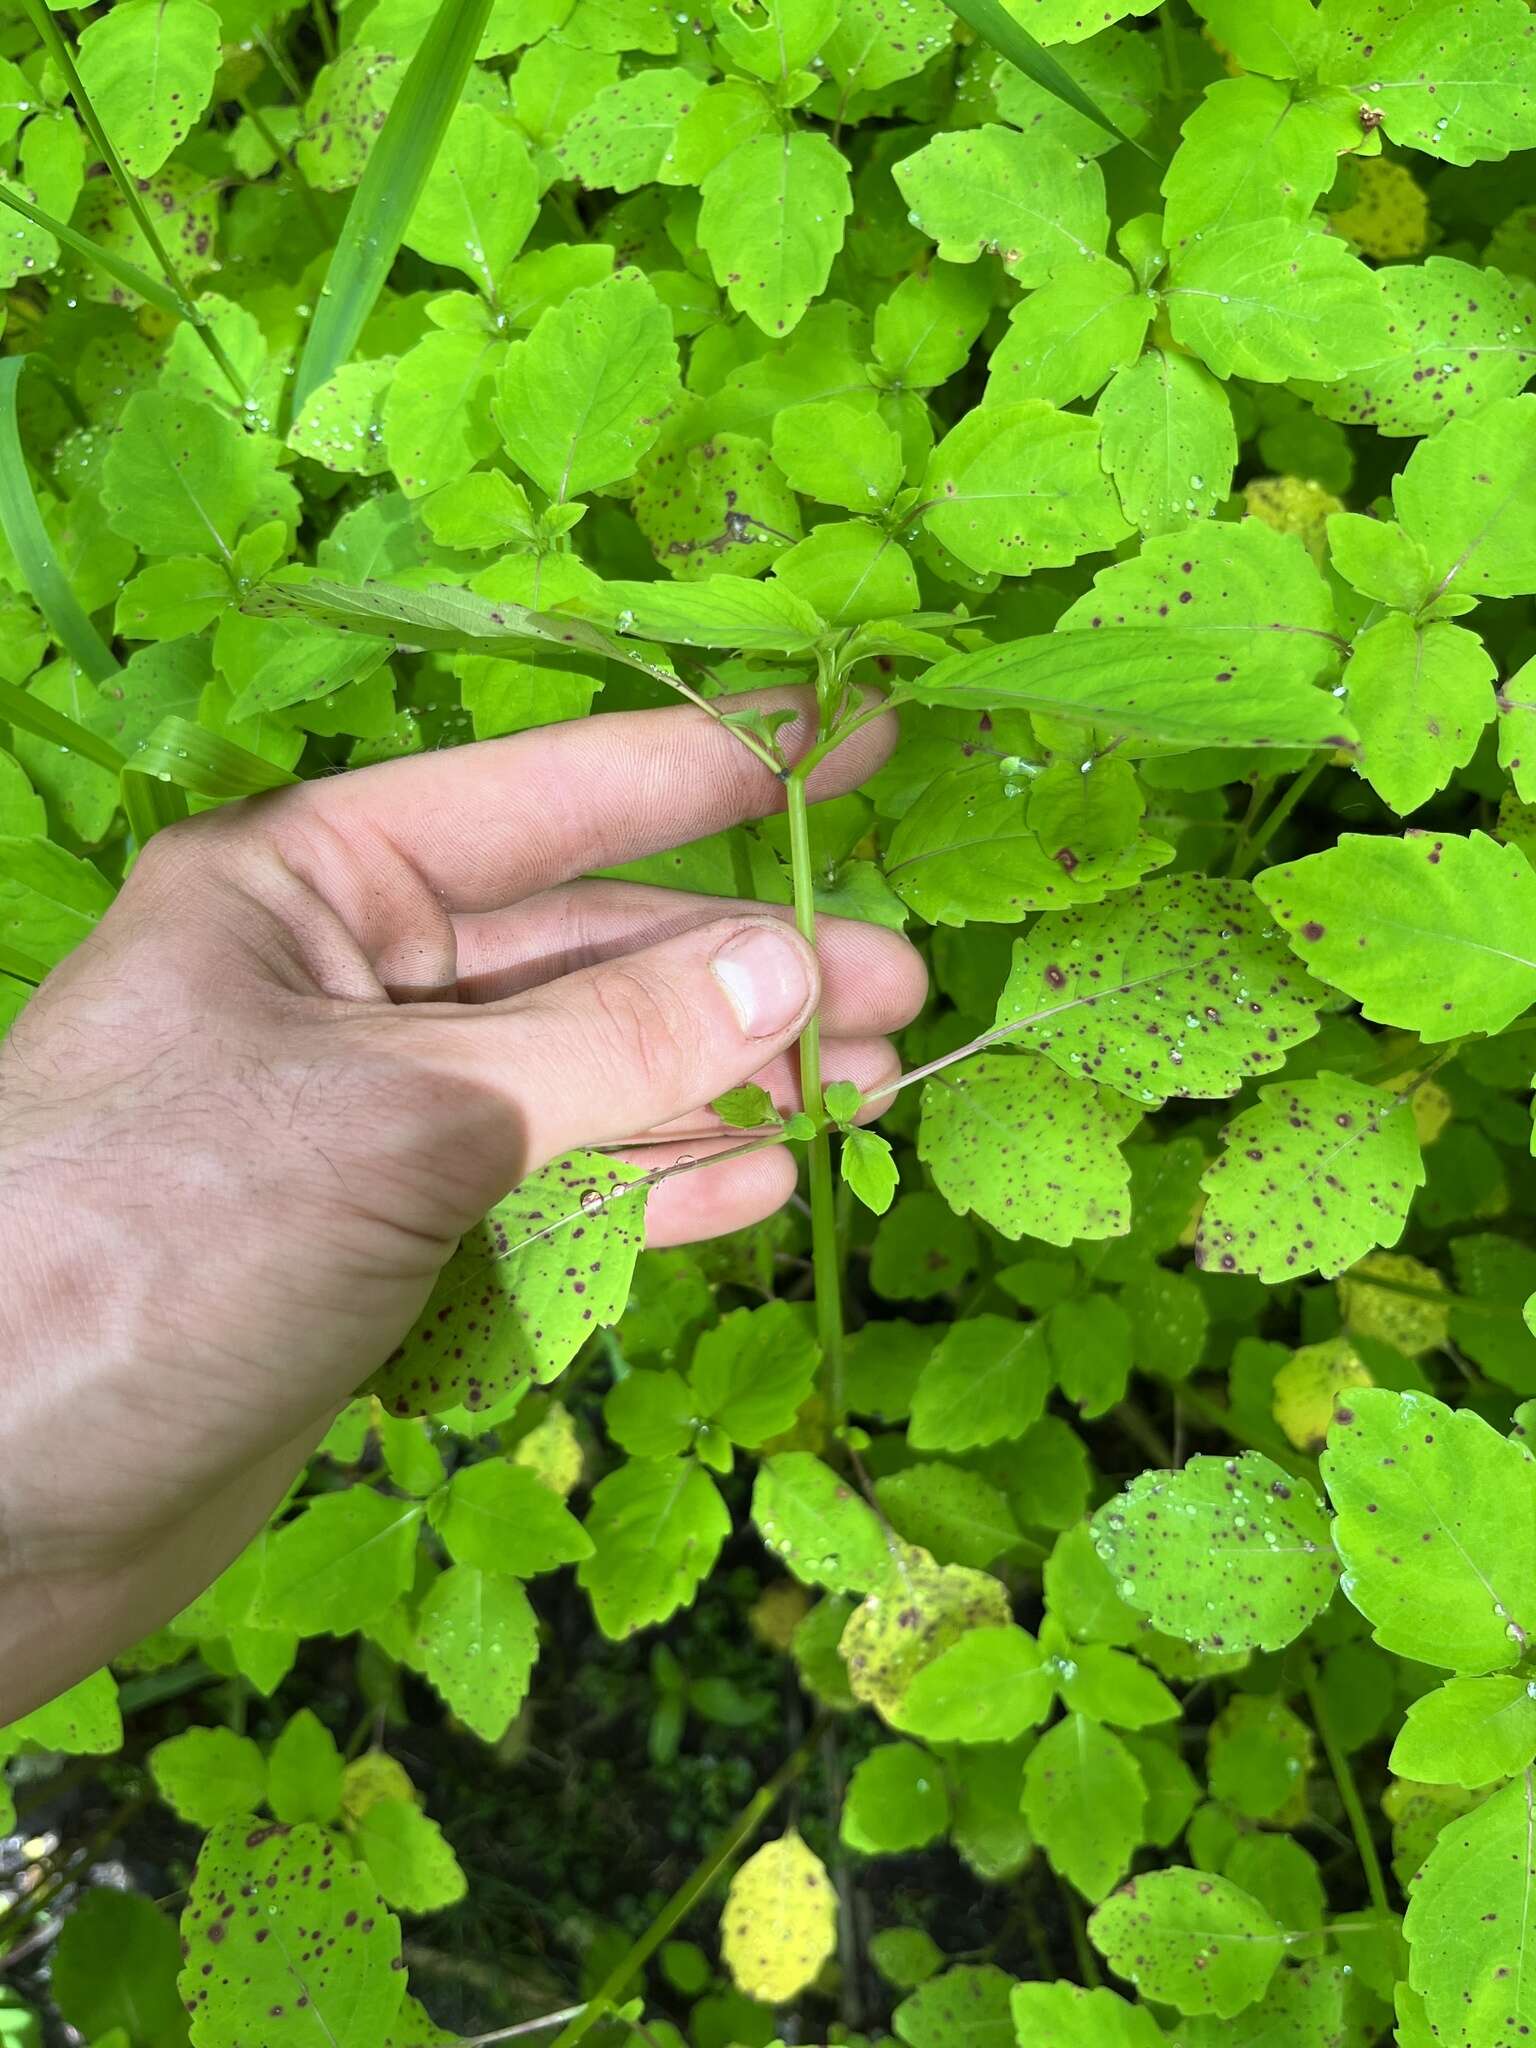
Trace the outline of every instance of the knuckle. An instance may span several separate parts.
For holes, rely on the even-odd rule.
[[[637,1075],[648,1089],[669,1092],[681,1076],[691,1073],[695,1064],[686,1018],[671,991],[621,964],[611,965],[591,978],[590,1015],[605,1064],[622,1067]]]

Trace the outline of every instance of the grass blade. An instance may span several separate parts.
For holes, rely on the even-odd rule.
[[[293,414],[297,417],[309,396],[348,360],[388,275],[452,114],[460,98],[489,15],[491,0],[440,0],[432,24],[409,67],[353,197],[321,293],[298,368],[292,399]]]
[[[8,942],[0,941],[0,971],[35,987],[40,984],[49,970],[44,964]]]
[[[117,662],[80,605],[64,575],[40,515],[22,449],[17,406],[19,379],[28,358],[19,355],[0,359],[0,524],[32,595],[59,644],[94,683],[118,674]],[[60,714],[48,712],[74,733],[74,725]],[[22,691],[11,691],[7,694],[31,703]],[[121,758],[113,748],[114,760],[104,765],[120,766]],[[65,738],[59,744],[75,744]]]
[[[1119,141],[1127,143],[1154,162],[1152,152],[1129,135],[1093,101],[1060,63],[1006,11],[1000,0],[948,0],[952,11],[988,46],[1042,88]]]
[[[170,784],[205,799],[222,802],[297,783],[299,777],[211,731],[175,714],[162,720],[128,764],[127,774],[154,780],[160,787]]]
[[[10,208],[112,276],[121,284],[164,311],[179,318],[187,317],[187,308],[174,292],[162,282],[113,251],[95,243],[64,222],[24,200],[15,192],[0,183],[0,203]]]
[[[189,816],[185,795],[180,788],[154,774],[145,774],[130,766],[124,770],[120,779],[120,792],[123,809],[133,841],[141,849],[158,831]]]

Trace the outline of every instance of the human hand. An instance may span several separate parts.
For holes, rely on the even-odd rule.
[[[776,910],[579,877],[779,808],[782,788],[714,719],[682,709],[609,716],[363,770],[209,813],[152,840],[100,927],[51,975],[0,1048],[0,1242],[4,1255],[0,1504],[0,1723],[53,1695],[183,1607],[257,1532],[338,1408],[409,1330],[459,1237],[522,1176],[572,1147],[645,1137],[648,1167],[709,1144],[708,1102],[753,1077],[781,1104],[798,1104],[792,1042],[820,1000],[825,1074],[874,1090],[896,1073],[886,1034],[914,1015],[926,987],[921,962],[901,937],[874,927],[826,919],[817,957]],[[741,1227],[770,1213],[793,1189],[794,1163],[777,1147],[661,1183],[648,1205],[651,1242],[674,1243]],[[878,720],[847,741],[812,777],[813,798],[851,788],[881,763],[894,735]],[[792,760],[814,737],[809,699],[779,690],[756,701],[798,708],[779,738]]]

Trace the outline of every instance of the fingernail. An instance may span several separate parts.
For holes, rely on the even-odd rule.
[[[710,967],[730,1001],[744,1033],[752,1039],[779,1036],[801,1016],[811,990],[803,948],[790,936],[776,927],[765,924],[734,935],[715,953]]]

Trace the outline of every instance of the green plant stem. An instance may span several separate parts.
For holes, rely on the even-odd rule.
[[[1314,1724],[1326,1754],[1355,1841],[1372,1906],[1378,1914],[1390,1918],[1391,1908],[1382,1865],[1348,1756],[1339,1745],[1331,1725],[1314,1665],[1309,1658],[1303,1666],[1302,1683]]]
[[[754,1837],[782,1797],[806,1767],[819,1744],[825,1720],[820,1718],[775,1776],[759,1789],[724,1835],[615,1966],[579,2014],[558,2037],[553,2048],[574,2048],[612,2011],[651,1956],[713,1886],[734,1858]]]
[[[1240,841],[1234,852],[1230,873],[1235,878],[1245,878],[1257,863],[1272,837],[1286,821],[1328,765],[1327,755],[1319,754],[1317,758],[1294,777],[1266,816],[1244,843]]]
[[[329,239],[330,229],[324,213],[314,192],[305,180],[258,108],[247,94],[239,94],[235,97],[242,111],[268,149],[272,151],[280,174],[294,189],[316,227],[324,238]]]
[[[193,325],[203,345],[232,388],[242,406],[249,406],[252,397],[242,376],[185,285],[145,205],[137,181],[128,174],[101,123],[75,63],[70,42],[43,0],[22,0],[28,18],[63,75],[82,122],[123,197],[138,228],[179,303],[181,314]]]
[[[823,1128],[808,1144],[813,1267],[818,1336],[826,1366],[833,1427],[844,1419],[842,1274],[829,1135]],[[788,777],[787,792],[792,878],[797,929],[810,945],[815,945],[814,880],[806,798],[807,768],[803,762]],[[824,1116],[820,1062],[819,1019],[813,1015],[800,1037],[799,1052],[802,1095],[805,1112],[818,1120]]]

